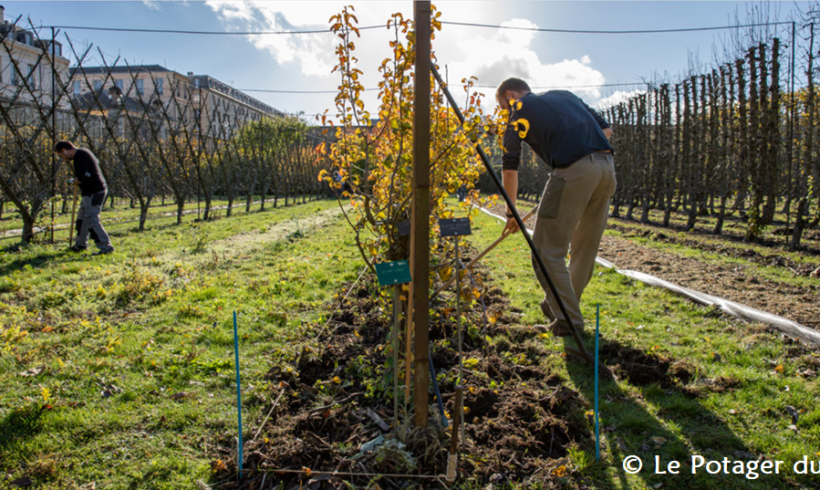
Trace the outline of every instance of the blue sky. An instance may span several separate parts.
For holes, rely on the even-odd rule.
[[[673,79],[686,70],[695,54],[704,63],[712,62],[714,49],[724,51],[717,31],[640,35],[589,35],[528,32],[444,25],[434,44],[440,64],[447,65],[451,81],[472,75],[479,76],[479,84],[493,86],[510,74],[525,77],[533,87],[576,86],[637,82],[666,74]],[[79,49],[89,42],[96,48],[93,63],[99,63],[98,46],[110,61],[120,55],[130,63],[159,64],[182,73],[207,74],[241,89],[298,90],[335,90],[338,78],[330,73],[335,39],[330,33],[305,36],[212,36],[122,33],[68,29],[64,30]],[[37,24],[221,31],[326,29],[328,18],[348,2],[355,6],[361,25],[385,25],[391,12],[400,11],[412,18],[412,2],[356,2],[308,1],[294,2],[209,0],[205,2],[128,1],[62,2],[4,1],[6,20],[22,15]],[[760,3],[732,2],[675,2],[443,1],[436,3],[444,21],[595,30],[662,29],[728,25],[737,12],[742,23],[747,19],[747,10]],[[389,54],[387,30],[363,31],[357,46],[365,86],[376,87],[378,63]],[[247,92],[283,111],[313,114],[333,107],[333,94],[279,94]],[[641,87],[574,88],[576,93],[592,104],[601,104]],[[787,20],[794,8],[809,9],[806,2],[770,3],[771,19]],[[364,100],[374,113],[376,95],[372,91]],[[484,89],[490,98],[493,89]]]

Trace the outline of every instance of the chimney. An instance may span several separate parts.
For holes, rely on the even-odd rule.
[[[191,77],[195,74],[194,73],[189,71],[188,73],[187,71],[187,76],[190,77]]]
[[[4,12],[5,8],[1,5],[0,6],[0,25],[4,24]]]

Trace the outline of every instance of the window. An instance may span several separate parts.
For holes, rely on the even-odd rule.
[[[155,78],[156,86],[156,91],[158,95],[163,95],[163,83],[165,81],[161,78],[157,78],[156,80]]]
[[[136,86],[137,90],[140,95],[144,94],[144,84],[143,79],[137,79],[136,82]]]
[[[99,91],[102,87],[102,83],[101,80],[94,80],[94,89],[95,91]]]
[[[79,81],[74,81],[73,84],[73,92],[75,96],[79,96],[81,92],[81,82]]]
[[[124,85],[123,82],[123,80],[119,79],[121,80],[115,80],[115,84],[117,88],[119,88],[122,93]]]
[[[36,88],[36,82],[35,71],[34,65],[30,64],[28,64],[28,72],[26,80],[32,89]]]
[[[199,88],[200,86],[200,80],[198,79],[196,79],[194,80],[195,84],[195,88]]]

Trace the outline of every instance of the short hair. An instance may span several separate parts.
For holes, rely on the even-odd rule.
[[[66,140],[62,140],[55,143],[54,150],[54,151],[59,153],[60,152],[64,150],[69,150],[74,149],[76,148],[72,142]]]
[[[496,91],[496,97],[497,99],[507,91],[524,92],[532,92],[529,86],[524,80],[517,78],[509,78],[500,83]]]

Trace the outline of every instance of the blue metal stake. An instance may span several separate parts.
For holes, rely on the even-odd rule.
[[[443,404],[439,387],[437,383],[436,373],[434,367],[433,362],[428,350],[429,369],[431,378],[433,384],[437,402],[439,407],[442,423],[444,428],[448,428],[448,421],[446,416],[445,416]]]
[[[600,445],[599,422],[599,374],[598,370],[599,364],[599,342],[600,310],[600,304],[596,304],[596,322],[595,345],[595,358],[594,391],[595,428],[596,446],[596,461],[600,461]]]
[[[237,463],[238,467],[238,476],[240,480],[243,462],[243,448],[242,425],[241,396],[241,387],[239,361],[238,336],[237,325],[237,315],[235,310],[233,314],[234,340],[235,352],[236,378],[237,399],[238,419],[238,459]]]

